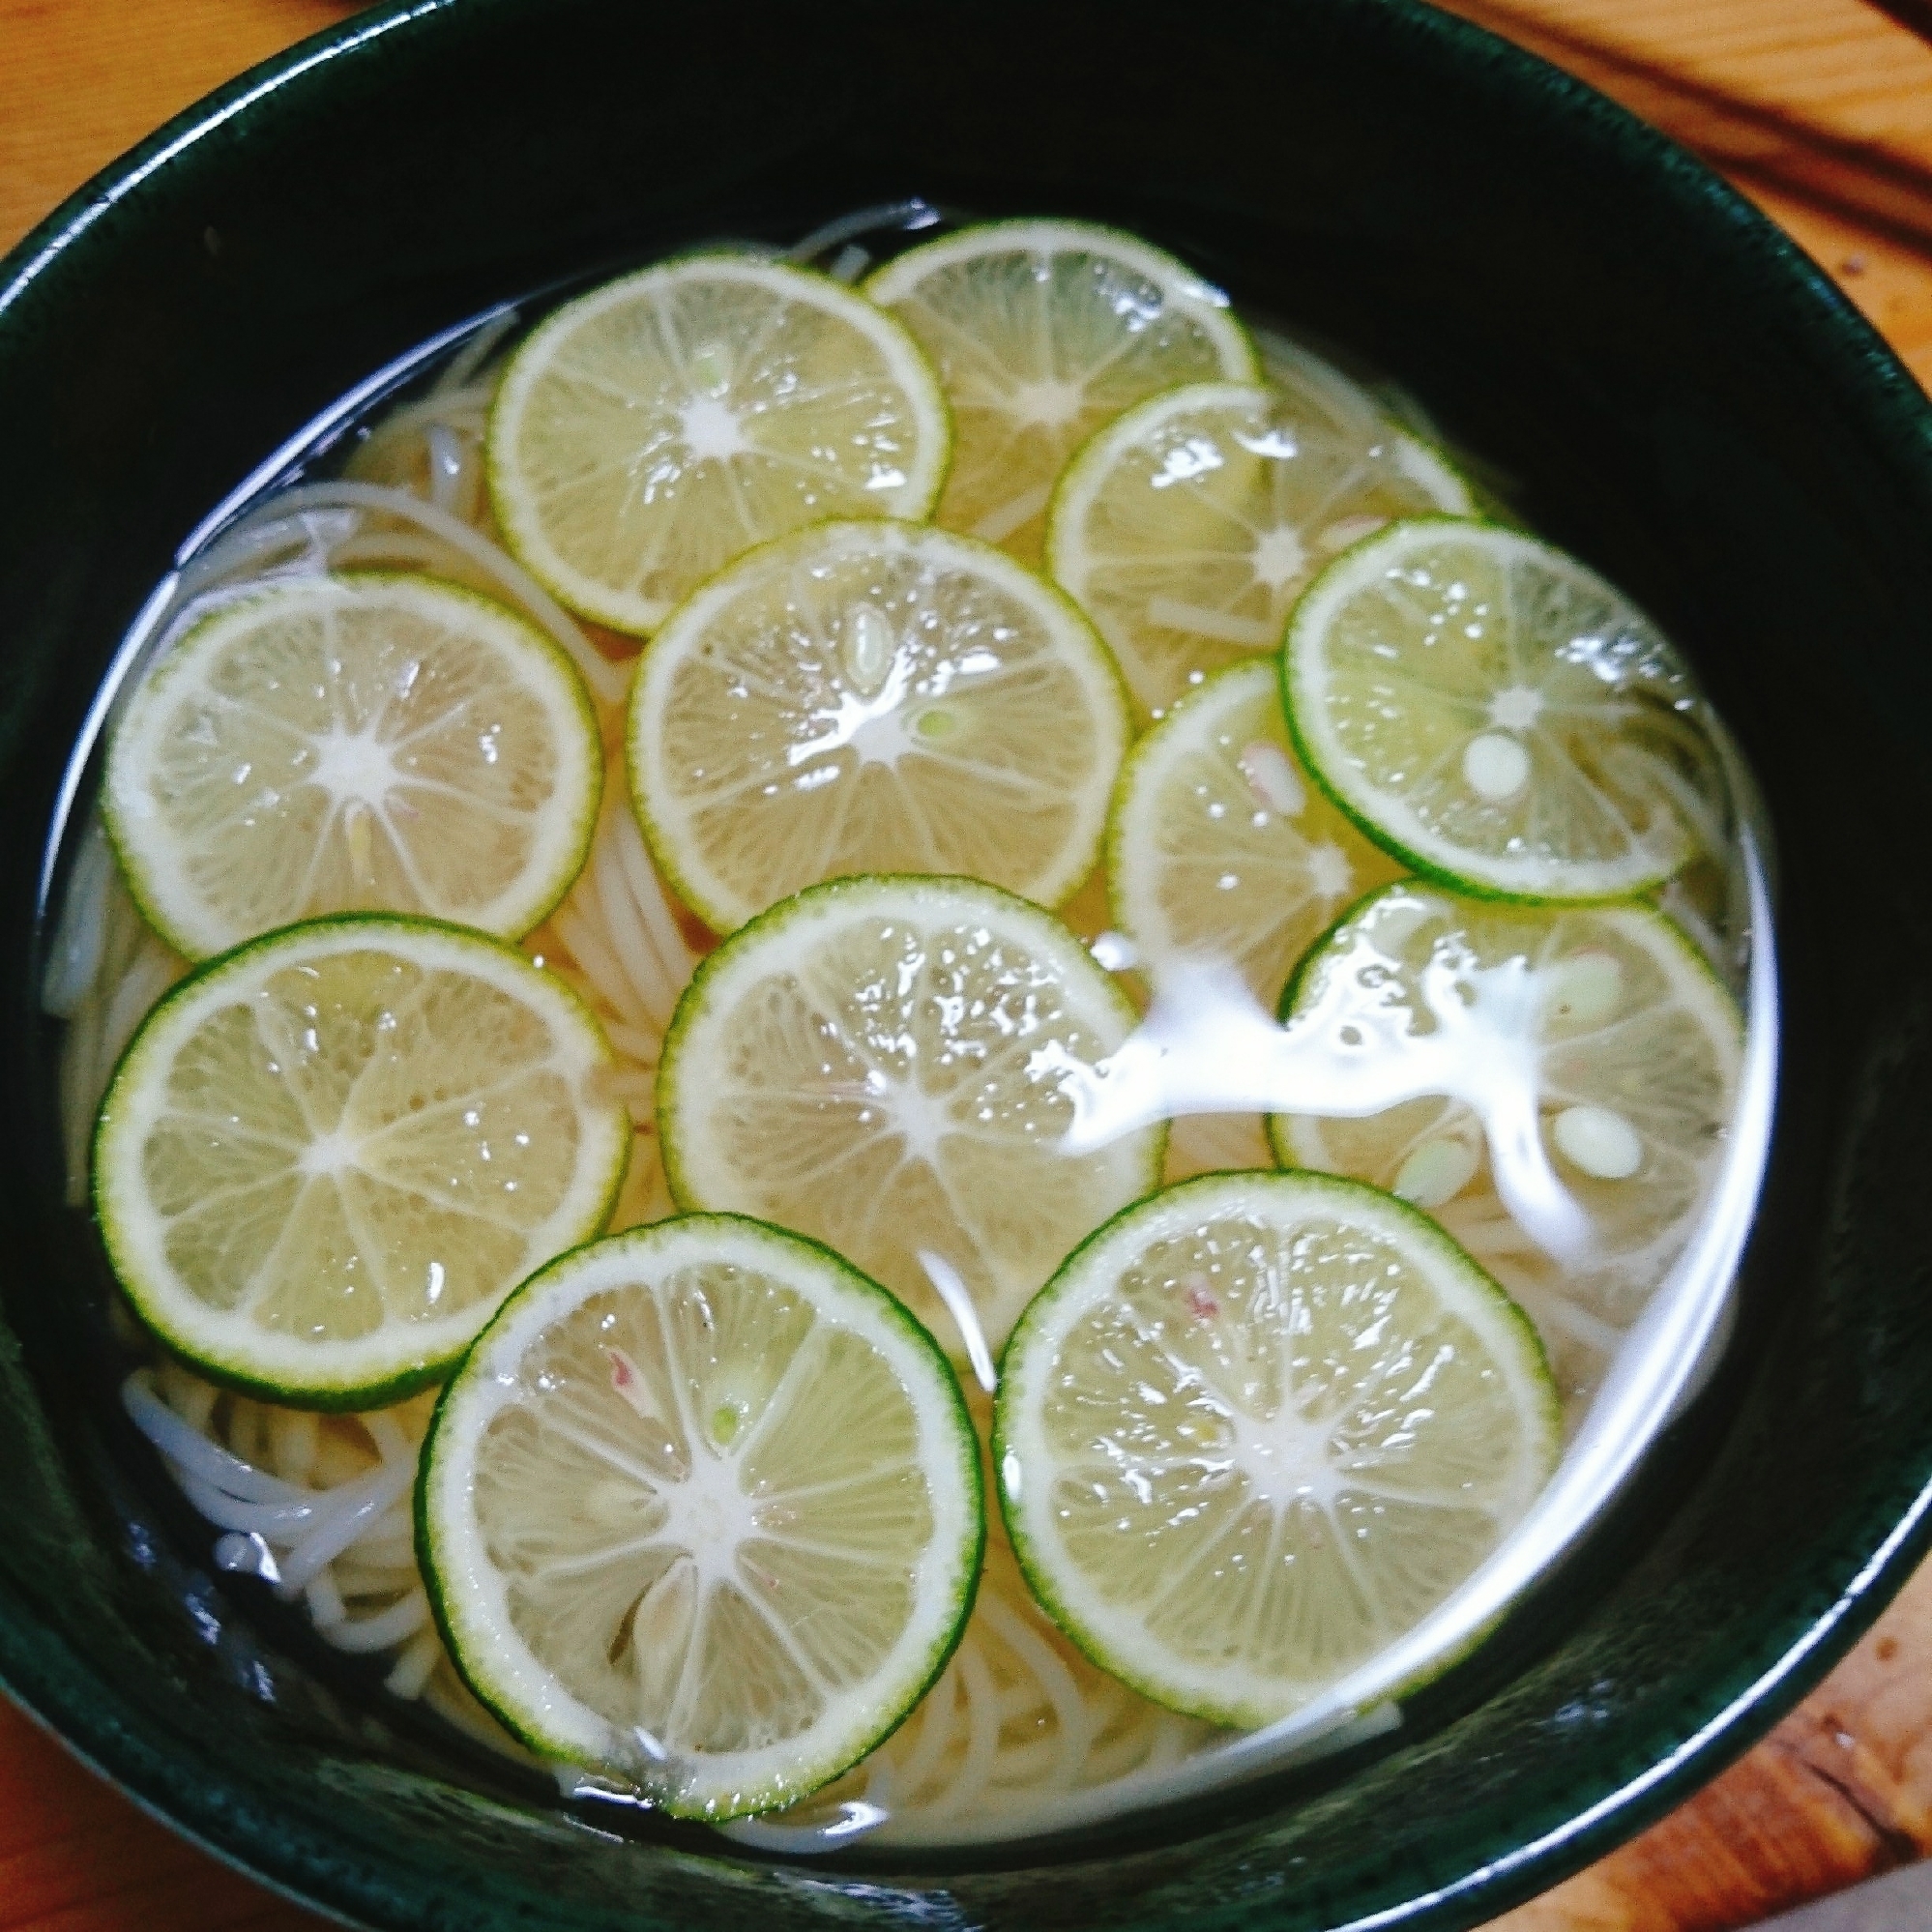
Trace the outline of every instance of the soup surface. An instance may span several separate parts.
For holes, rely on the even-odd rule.
[[[216,1562],[303,1603],[330,1643],[385,1661],[384,1686],[588,1794],[682,1811],[771,1851],[1013,1838],[1127,1810],[1383,1730],[1616,1486],[1714,1323],[1760,1161],[1770,940],[1744,776],[1683,659],[1614,585],[1524,529],[1400,391],[1349,373],[1139,238],[1058,220],[964,224],[917,202],[841,219],[790,249],[708,249],[454,331],[209,523],[125,653],[98,805],[76,830],[45,1003],[66,1021],[61,1092],[73,1202],[92,1201],[128,1304],[126,1406],[213,1529]]]

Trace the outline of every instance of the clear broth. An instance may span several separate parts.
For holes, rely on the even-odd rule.
[[[721,1828],[749,1848],[788,1854],[832,1851],[860,1840],[932,1846],[1011,1840],[1110,1819],[1241,1781],[1398,1729],[1397,1692],[1417,1663],[1481,1630],[1576,1542],[1620,1489],[1656,1433],[1697,1388],[1722,1345],[1731,1287],[1766,1157],[1776,1068],[1776,989],[1764,827],[1749,778],[1714,717],[1706,721],[1732,791],[1724,848],[1662,897],[1740,1000],[1747,1022],[1738,1107],[1694,1226],[1636,1316],[1567,1386],[1569,1441],[1558,1475],[1500,1550],[1420,1626],[1318,1701],[1265,1730],[1236,1736],[1149,1706],[1089,1665],[1031,1601],[997,1534],[973,1634],[927,1705],[945,1700],[945,1738],[925,1707],[886,1746],[794,1814]],[[601,704],[621,704],[627,668],[615,640],[585,637],[521,572],[489,556],[479,454],[490,378],[504,351],[560,293],[464,322],[371,377],[269,458],[195,529],[124,641],[74,751],[48,877],[64,872],[67,895],[47,972],[46,1008],[68,1021],[62,1097],[73,1201],[84,1201],[88,1130],[120,1044],[182,967],[142,926],[118,879],[89,794],[97,744],[135,683],[199,615],[264,573],[368,561],[454,575],[523,608],[571,646]],[[141,1366],[129,1382],[128,1407],[216,1528],[215,1561],[304,1601],[326,1641],[385,1659],[391,1695],[421,1698],[475,1739],[521,1756],[460,1684],[414,1602],[413,1554],[396,1539],[428,1397],[368,1422],[278,1417],[168,1366]],[[1359,1064],[1336,1060],[1332,1042],[1279,1028],[1225,968],[1162,979],[1139,1035],[1080,1099],[1080,1129],[1099,1140],[1143,1119],[1185,1116],[1192,1165],[1249,1164],[1254,1134],[1226,1120],[1273,1110],[1361,1114]],[[313,1489],[357,1486],[380,1533],[362,1566],[312,1561],[237,1488],[227,1454]],[[918,202],[843,218],[791,251],[846,279],[941,224],[940,213]],[[1517,1102],[1479,998],[1458,1013],[1459,1040],[1411,1093],[1458,1092],[1489,1123]],[[604,986],[575,959],[608,1024],[662,1024],[662,977],[688,971],[708,939],[668,894],[656,910],[659,980]],[[1526,1164],[1497,1161],[1497,1190],[1543,1248],[1560,1253],[1578,1238],[1574,1205],[1537,1148]],[[614,1227],[671,1212],[660,1174],[629,1183]],[[1131,962],[1099,911],[1068,911],[1104,965]],[[626,1789],[564,1771],[567,1795],[629,1804]],[[366,486],[414,492],[429,509],[412,521],[392,516]],[[1427,432],[1426,413],[1389,385],[1375,387],[1380,405]],[[968,1326],[962,1344],[978,1378],[991,1389],[991,1355]],[[144,1363],[142,1336],[125,1323],[126,1371]],[[1274,356],[1301,355],[1291,337],[1256,329]],[[955,1760],[977,1765],[974,1782],[943,1774]],[[649,1119],[649,1080],[640,1076],[632,1106]],[[532,938],[570,954],[554,924]]]

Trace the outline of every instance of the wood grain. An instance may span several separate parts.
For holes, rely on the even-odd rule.
[[[1888,336],[1922,382],[1932,384],[1932,48],[1863,0],[1447,0],[1452,10],[1521,42],[1597,85],[1703,153],[1800,241]],[[1932,1566],[1927,1566],[1841,1667],[1760,1746],[1650,1832],[1491,1928],[1491,1932],[1726,1932],[1932,1850]],[[234,73],[354,10],[334,0],[0,0],[0,249],[132,142]],[[0,1702],[0,1932],[314,1932],[324,1921],[278,1900],[173,1837],[79,1767],[32,1724]],[[1889,12],[1932,26],[1932,0],[1888,0]]]
[[[1932,387],[1932,46],[1861,0],[1441,0],[1448,10],[1489,27],[1587,79],[1702,154],[1799,240],[1885,335],[1924,386]],[[1924,0],[1927,32],[1932,32],[1932,0]]]
[[[0,1926],[7,1932],[317,1932],[326,1922],[273,1896],[148,1818],[100,1781],[18,1712],[0,1698]]]

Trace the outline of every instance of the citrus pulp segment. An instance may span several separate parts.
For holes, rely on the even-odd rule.
[[[492,409],[486,441],[490,499],[498,523],[516,557],[565,602],[594,620],[633,635],[649,635],[692,589],[745,550],[828,516],[926,515],[948,468],[951,435],[944,398],[926,360],[898,323],[827,277],[750,255],[700,254],[675,260],[603,285],[550,315],[513,354]]]
[[[1024,1304],[1082,1235],[1156,1183],[1162,1131],[1148,1128],[1075,1158],[1055,1152],[1074,1114],[1062,1086],[1068,1068],[1092,1066],[1119,1046],[1136,1022],[1132,1007],[1066,927],[1029,904],[974,880],[904,876],[837,880],[782,903],[740,931],[701,964],[675,1015],[658,1076],[659,1137],[672,1192],[681,1205],[753,1214],[822,1240],[899,1296],[954,1355],[983,1368]]]
[[[1157,1701],[1223,1723],[1258,1727],[1337,1685],[1412,1629],[1473,1574],[1528,1508],[1556,1462],[1558,1408],[1536,1333],[1497,1285],[1425,1217],[1385,1193],[1329,1176],[1232,1172],[1181,1183],[1130,1208],[1077,1249],[1018,1322],[1003,1362],[994,1419],[994,1470],[1016,1555],[1043,1604],[1095,1661]]]
[[[1119,660],[1141,709],[1158,717],[1209,669],[1279,648],[1288,611],[1323,563],[1394,518],[1471,509],[1469,493],[1450,468],[1383,418],[1346,410],[1312,386],[1294,391],[1234,383],[1202,383],[1154,395],[1100,430],[1070,462],[1052,495],[1046,547],[1048,572],[1086,609]]]
[[[508,1303],[442,1397],[427,1445],[418,1496],[419,1547],[448,1647],[472,1688],[534,1749],[632,1784],[675,1815],[721,1819],[794,1802],[865,1754],[914,1706],[951,1652],[971,1609],[985,1530],[978,1444],[955,1379],[932,1341],[889,1295],[818,1244],[737,1216],[692,1215],[595,1243],[553,1262]]]
[[[1528,907],[1468,899],[1416,881],[1390,887],[1354,909],[1303,965],[1283,999],[1283,1021],[1335,1006],[1337,992],[1378,1011],[1412,1010],[1417,1036],[1435,1029],[1442,1001],[1496,1019],[1481,1054],[1494,1064],[1527,1054],[1536,1128],[1551,1169],[1589,1217],[1591,1250],[1564,1267],[1542,1250],[1500,1200],[1484,1126],[1462,1098],[1421,1097],[1360,1119],[1295,1115],[1273,1117],[1270,1137],[1283,1164],[1341,1173],[1392,1190],[1430,1214],[1507,1287],[1537,1322],[1572,1410],[1592,1392],[1622,1338],[1684,1245],[1705,1199],[1736,1104],[1743,1028],[1738,1008],[1684,935],[1648,906]]]
[[[1397,523],[1344,553],[1312,583],[1294,611],[1284,646],[1284,689],[1291,729],[1305,765],[1367,832],[1417,869],[1472,892],[1524,899],[1601,900],[1659,884],[1703,845],[1718,845],[1725,812],[1722,768],[1700,722],[1701,699],[1676,651],[1614,587],[1569,556],[1513,530],[1442,517]]]
[[[936,513],[943,524],[999,544],[1025,563],[1039,559],[1051,486],[1073,451],[1106,422],[1150,395],[1183,383],[1220,378],[1251,382],[1257,373],[1253,348],[1223,295],[1172,257],[1120,231],[1072,221],[1018,220],[979,225],[914,249],[881,269],[864,285],[871,299],[901,319],[933,359],[951,406],[956,437],[952,467]]]
[[[622,1107],[607,1095],[611,1052],[578,998],[509,947],[454,926],[366,915],[311,922],[284,929],[214,960],[173,989],[144,1021],[111,1082],[94,1142],[94,1202],[112,1265],[138,1312],[171,1348],[216,1378],[297,1406],[368,1408],[439,1377],[530,1270],[600,1227],[622,1177],[632,1134]]]
[[[628,744],[633,802],[659,862],[687,900],[717,931],[730,931],[778,899],[829,877],[878,870],[973,874],[1050,906],[1076,891],[1098,858],[1110,788],[1128,734],[1126,703],[1115,666],[1084,618],[1063,596],[990,546],[939,530],[882,520],[828,523],[754,551],[706,585],[674,615],[645,654],[633,686]]]
[[[1288,743],[1275,664],[1267,659],[1232,666],[1213,676],[1136,744],[1121,773],[1109,819],[1108,866],[1114,917],[1157,982],[1163,968],[1183,959],[1236,967],[1263,1007],[1273,1009],[1293,968],[1344,906],[1399,874],[1399,866],[1367,839],[1304,775]]]
[[[603,768],[595,714],[579,675],[554,643],[516,614],[474,593],[428,577],[350,572],[288,577],[242,596],[194,627],[137,688],[110,742],[102,809],[142,912],[176,950],[198,959],[306,917],[359,910],[425,914],[514,938],[537,924],[566,891],[584,860],[600,804]]]

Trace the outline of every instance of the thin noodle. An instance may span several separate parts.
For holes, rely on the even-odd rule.
[[[186,1396],[177,1396],[175,1388],[170,1387],[167,1391],[172,1405],[177,1406],[178,1413],[194,1428],[205,1433],[212,1433],[212,1421],[220,1391],[190,1376],[185,1369],[173,1368],[171,1372],[173,1383],[187,1386]]]
[[[59,1086],[66,1182],[64,1197],[67,1206],[79,1207],[86,1205],[90,1151],[100,1096],[96,1088],[96,1066],[99,1056],[100,1011],[92,1003],[82,1008],[71,1023],[64,1040],[59,1072]]]
[[[668,1023],[676,993],[661,963],[657,957],[611,838],[600,838],[591,860],[604,923],[612,939],[614,958],[625,968],[641,1009],[650,1015],[660,1032]]]
[[[678,927],[668,893],[648,851],[634,815],[627,809],[619,816],[612,841],[620,858],[635,902],[649,929],[659,959],[672,980],[681,986],[694,969],[697,957]]]
[[[305,1500],[307,1492],[277,1476],[258,1470],[211,1440],[202,1428],[177,1413],[155,1392],[148,1373],[138,1370],[129,1377],[122,1390],[124,1407],[156,1447],[184,1472],[235,1497],[266,1503],[291,1504]]]
[[[328,1563],[347,1548],[371,1520],[385,1512],[411,1486],[414,1477],[414,1462],[384,1466],[358,1485],[353,1501],[338,1509],[333,1520],[302,1544],[283,1567],[283,1585],[290,1591],[299,1590]]]
[[[115,875],[114,858],[99,819],[90,822],[70,873],[62,913],[51,944],[42,996],[43,1010],[54,1018],[70,1018],[96,986],[104,965],[111,927],[110,912]]]
[[[333,1571],[325,1570],[310,1581],[305,1595],[311,1618],[326,1636],[329,1626],[344,1622],[348,1613]]]
[[[848,285],[856,283],[872,259],[870,251],[855,244],[849,244],[841,249],[826,270],[833,279]]]
[[[269,518],[279,520],[303,511],[346,509],[404,518],[429,530],[484,571],[522,604],[572,658],[595,696],[612,706],[623,699],[628,682],[628,669],[603,658],[554,599],[504,551],[457,517],[403,490],[353,481],[300,484],[278,495],[247,521],[250,524]]]
[[[164,949],[158,946],[143,948],[129,967],[108,1003],[103,1019],[99,1064],[103,1090],[106,1076],[135,1030],[163,991],[185,971],[185,963]]]
[[[951,1663],[921,1705],[913,1745],[893,1768],[905,1803],[911,1805],[943,1758],[954,1735],[953,1720],[958,1699],[958,1679],[956,1670]],[[906,1734],[902,1729],[892,1742],[895,1746]]]
[[[361,567],[393,569],[404,565],[433,574],[439,565],[446,561],[447,550],[430,538],[416,539],[393,532],[382,531],[355,537],[334,547],[330,557],[331,568],[338,570]]]
[[[366,1412],[361,1419],[364,1426],[378,1453],[387,1460],[414,1459],[416,1446],[405,1436],[392,1415],[382,1411]]]
[[[942,219],[937,208],[915,196],[899,202],[881,204],[834,219],[821,225],[782,253],[779,259],[802,264],[810,262],[834,248],[857,237],[882,231],[898,232],[916,231],[935,224]]]
[[[454,401],[482,370],[493,352],[517,324],[520,315],[515,307],[506,307],[479,330],[451,360],[432,387],[430,395],[446,401]],[[478,387],[485,401],[496,386],[492,382]]]
[[[393,1649],[424,1627],[430,1619],[426,1594],[418,1588],[386,1610],[366,1618],[346,1619],[329,1632],[329,1642],[347,1652],[365,1654]]]
[[[573,900],[559,908],[552,921],[586,978],[619,1013],[654,1033],[661,1030],[638,1000],[627,977]]]
[[[1074,1677],[1044,1638],[1027,1625],[1021,1617],[996,1595],[989,1595],[981,1609],[988,1625],[1026,1666],[1038,1686],[1045,1691],[1059,1727],[1058,1775],[1068,1784],[1076,1779],[1089,1748],[1091,1715]]]
[[[460,438],[448,424],[438,422],[428,427],[425,438],[430,478],[430,501],[438,508],[447,512],[457,512],[464,497],[461,487],[472,460],[470,441]]]
[[[1150,1772],[1170,1768],[1186,1754],[1189,1741],[1188,1729],[1185,1720],[1169,1713],[1159,1719],[1155,1732],[1153,1746],[1140,1768],[1144,1771]]]
[[[970,1643],[963,1644],[958,1654],[962,1685],[966,1694],[969,1730],[968,1749],[948,1795],[950,1802],[960,1811],[977,1809],[990,1784],[999,1749],[1000,1735],[995,1693],[990,1673],[978,1646]]]
[[[626,1022],[612,1019],[604,1022],[605,1034],[615,1050],[644,1068],[655,1070],[661,1048],[661,1038],[659,1034],[638,1029]]]
[[[420,1697],[434,1672],[446,1661],[440,1641],[432,1629],[424,1632],[412,1640],[385,1682],[385,1688],[395,1695],[405,1700]]]
[[[393,441],[399,442],[438,426],[480,432],[484,429],[496,386],[494,380],[442,392],[434,391],[416,402],[399,406],[366,436],[357,453],[358,459]]]
[[[277,1410],[271,1420],[271,1439],[276,1466],[286,1474],[292,1483],[306,1483],[313,1468],[320,1438],[319,1419],[313,1412],[297,1410]]]

